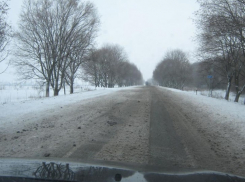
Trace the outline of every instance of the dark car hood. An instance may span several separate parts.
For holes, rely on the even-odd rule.
[[[190,171],[177,169],[175,170],[171,169],[171,170],[160,168],[153,168],[149,166],[140,166],[122,163],[98,161],[81,161],[70,159],[33,159],[9,159],[5,158],[0,160],[0,181],[24,181],[26,182],[35,180],[36,181],[80,181],[84,182],[89,181],[106,181],[110,182],[119,181],[150,182],[165,181],[178,182],[182,181],[201,182],[217,181],[224,182],[245,182],[245,178],[219,172],[198,170],[199,171]]]

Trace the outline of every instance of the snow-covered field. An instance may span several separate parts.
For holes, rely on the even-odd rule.
[[[18,84],[6,85],[0,84],[0,104],[12,103],[13,102],[23,101],[37,99],[45,97],[45,87],[41,87],[33,85],[22,85]],[[96,89],[92,86],[86,85],[80,86],[82,85],[77,85],[74,87],[74,91],[75,93],[88,91]],[[64,95],[64,89],[62,89],[59,93],[59,95]],[[69,88],[67,85],[66,90],[66,94],[69,94]],[[51,98],[53,94],[53,91],[54,90],[50,89],[50,94]]]
[[[198,91],[197,94],[198,95],[210,97],[217,99],[224,99],[225,97],[225,95],[226,91],[224,90],[213,90],[212,93],[212,97],[210,91],[206,90],[201,90],[203,91]],[[234,92],[230,92],[229,99],[228,101],[230,102],[234,102],[236,94]],[[243,105],[245,105],[245,95],[241,95],[239,99],[239,103]],[[192,90],[194,91],[184,91],[190,93],[194,95],[196,95],[196,91]],[[180,90],[175,90],[175,92],[180,91],[178,92],[183,92]]]
[[[220,99],[224,99],[225,97],[225,95],[226,91],[224,90],[216,90],[212,91],[212,97],[215,98]],[[234,102],[236,94],[234,92],[230,92],[229,98],[229,102]],[[239,103],[243,105],[245,104],[244,102],[245,100],[245,95],[241,95],[239,99]],[[206,96],[210,96],[210,92],[208,91],[201,91],[200,94]]]

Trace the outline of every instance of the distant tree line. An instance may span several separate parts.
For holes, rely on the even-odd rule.
[[[199,50],[200,57],[202,58],[202,63],[203,68],[207,69],[211,74],[215,75],[215,80],[217,83],[226,81],[226,92],[225,99],[228,100],[230,92],[234,84],[234,90],[236,94],[235,102],[238,102],[240,95],[244,92],[245,88],[245,27],[245,0],[199,0],[200,10],[196,12],[196,23],[198,30],[198,38],[200,47]]]
[[[167,53],[163,59],[158,64],[155,69],[153,73],[153,78],[147,81],[147,85],[158,85],[171,88],[182,89],[186,88],[189,89],[195,89],[199,90],[206,89],[212,90],[217,89],[223,89],[227,87],[227,76],[221,60],[217,60],[220,58],[215,58],[216,60],[204,60],[197,62],[191,64],[188,60],[187,54],[180,50],[174,50]],[[172,57],[172,59],[169,59],[169,55],[178,53],[176,52],[182,52],[181,56],[182,57]],[[235,81],[234,79],[231,83],[231,90],[236,92]],[[241,76],[240,80],[240,84],[243,85],[245,84],[245,78]]]
[[[176,49],[176,50],[171,51],[167,52],[165,56],[161,62],[156,66],[156,68],[153,73],[153,77],[159,84],[161,86],[169,87],[179,89],[183,89],[183,88],[189,81],[191,77],[191,71],[190,73],[191,66],[188,59],[187,54],[181,50]]]
[[[54,92],[54,96],[58,95],[60,90],[67,84],[70,86],[70,94],[74,92],[73,88],[75,79],[82,76],[79,74],[82,70],[83,79],[97,86],[107,87],[136,85],[142,83],[142,75],[135,65],[128,62],[126,54],[120,46],[112,46],[108,45],[98,49],[94,48],[96,38],[100,23],[97,11],[93,4],[89,2],[85,2],[78,0],[25,0],[21,12],[18,31],[14,32],[15,46],[14,58],[10,61],[16,67],[21,79],[35,79],[40,83],[46,86],[46,96],[49,97],[51,87]]]
[[[201,8],[196,12],[195,21],[198,31],[197,38],[199,45],[198,53],[197,54],[200,61],[190,65],[185,53],[180,50],[176,50],[169,52],[157,66],[153,74],[153,78],[162,86],[171,87],[180,89],[186,86],[199,88],[206,87],[210,89],[219,88],[226,88],[225,99],[228,101],[231,89],[236,95],[234,102],[238,102],[241,94],[244,93],[245,87],[245,0],[198,0]]]
[[[83,79],[91,83],[97,87],[107,87],[112,88],[116,85],[120,87],[139,85],[143,84],[143,79],[141,73],[136,66],[128,61],[127,56],[123,49],[117,45],[106,45],[101,48],[96,50],[92,50],[89,55],[87,61],[82,64],[83,75]]]

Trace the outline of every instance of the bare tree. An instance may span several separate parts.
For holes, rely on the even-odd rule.
[[[142,85],[143,83],[143,78],[141,73],[137,67],[137,66],[129,62],[120,62],[118,68],[116,72],[117,73],[116,78],[116,84],[120,87],[132,86],[137,85]]]
[[[7,2],[7,0],[4,0],[0,1],[0,55],[1,53],[0,62],[1,63],[8,57],[9,53],[9,51],[7,49],[7,45],[9,44],[11,36],[11,29],[10,25],[6,22],[8,9],[9,9]],[[8,66],[0,73],[0,74],[6,71],[8,67]]]
[[[125,62],[127,61],[127,57],[125,52],[124,51],[122,47],[115,45],[109,46],[111,45],[106,45],[106,46],[102,48],[104,52],[103,60],[105,60],[107,66],[108,82],[108,87],[113,88],[116,83],[117,73],[118,68],[119,70],[120,63]]]
[[[210,90],[211,92],[213,89],[220,88],[224,89],[223,88],[227,83],[227,79],[226,70],[223,64],[223,59],[222,57],[219,57],[211,59],[201,61],[196,63],[197,67],[197,69],[193,69],[193,78],[196,82],[197,81],[204,83]],[[209,77],[210,75],[211,77],[211,78]]]
[[[220,62],[218,65],[221,66],[220,69],[225,71],[227,79],[227,87],[225,99],[228,100],[231,87],[233,79],[235,79],[235,84],[237,96],[236,97],[235,102],[238,102],[239,97],[245,87],[239,88],[239,81],[243,75],[242,73],[244,69],[245,60],[244,59],[245,55],[244,42],[244,4],[241,0],[199,0],[201,8],[197,13],[197,17],[198,17],[196,22],[199,29],[198,39],[200,40],[200,53],[204,59],[223,58],[221,59],[213,59]]]
[[[94,81],[95,78],[95,86],[112,87],[114,87],[116,80],[117,70],[120,63],[126,61],[126,57],[124,52],[122,48],[120,46],[116,45],[106,45],[101,48],[95,51],[93,51],[89,58],[90,62],[85,63],[84,67],[85,73],[90,74],[91,78],[92,76]]]
[[[163,59],[157,66],[153,73],[153,78],[162,86],[170,87],[179,89],[183,89],[184,86],[187,80],[190,79],[191,73],[190,68],[191,70],[191,67],[186,53],[182,51],[177,49],[177,50],[170,51],[166,53],[165,57]]]
[[[99,83],[99,65],[97,55],[97,51],[95,50],[91,50],[87,58],[87,61],[83,62],[81,66],[82,72],[82,79],[88,82],[89,82],[95,86],[95,88],[100,86]]]
[[[99,21],[96,11],[93,5],[94,4],[88,3],[78,10],[84,12],[80,15],[79,20],[81,22],[77,22],[77,24],[79,24],[77,32],[73,34],[74,41],[71,47],[70,48],[72,49],[70,54],[68,58],[70,61],[66,70],[65,68],[65,74],[66,72],[65,78],[67,82],[70,87],[70,91],[71,95],[73,93],[73,89],[74,81],[77,76],[77,72],[79,68],[84,61],[86,61],[88,54],[93,47],[95,36],[96,38],[96,32],[98,31]]]
[[[124,87],[125,86],[129,86],[142,85],[144,81],[143,82],[143,78],[142,75],[140,71],[137,67],[137,66],[131,63],[129,63],[127,69],[124,69],[124,72],[127,74],[123,77],[125,81]]]
[[[97,87],[107,87],[111,88],[116,85],[121,86],[130,86],[138,84],[142,84],[142,77],[141,73],[136,66],[128,62],[127,56],[122,47],[115,45],[106,45],[101,48],[97,50],[92,51],[89,56],[88,61],[81,65],[84,72],[84,80],[88,81],[93,84]]]
[[[74,93],[73,92],[73,88],[74,82],[77,77],[77,72],[83,62],[87,61],[87,58],[89,53],[93,47],[94,40],[98,26],[99,23],[98,20],[92,19],[87,20],[90,21],[95,21],[93,22],[87,22],[87,25],[90,25],[88,26],[84,26],[84,29],[82,34],[80,38],[79,36],[75,47],[74,46],[72,52],[69,56],[70,62],[67,69],[66,68],[66,73],[65,78],[66,82],[70,87],[70,94]]]
[[[77,0],[26,0],[23,7],[19,27],[20,30],[15,34],[18,41],[16,57],[14,64],[19,68],[21,76],[25,79],[34,78],[41,80],[45,80],[46,84],[46,96],[49,96],[49,87],[51,86],[54,91],[54,95],[57,96],[62,87],[66,77],[71,80],[74,81],[74,76],[77,69],[77,65],[81,59],[82,53],[85,45],[89,45],[98,24],[98,18],[93,4],[89,3],[81,3]],[[70,65],[70,71],[67,71],[69,67]],[[80,50],[81,55],[78,54]]]

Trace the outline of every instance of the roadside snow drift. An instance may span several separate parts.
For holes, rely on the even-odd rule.
[[[0,107],[0,126],[5,123],[10,121],[13,122],[15,117],[19,118],[17,117],[20,115],[24,115],[28,113],[41,112],[43,111],[52,109],[58,106],[58,107],[62,107],[73,103],[80,102],[86,99],[94,98],[100,96],[106,95],[120,90],[131,89],[134,87],[129,87],[127,88],[100,88],[97,90],[90,91],[71,94],[65,95],[61,95],[56,97],[42,98],[34,100],[30,100],[15,102],[10,102],[5,104],[1,104]]]

